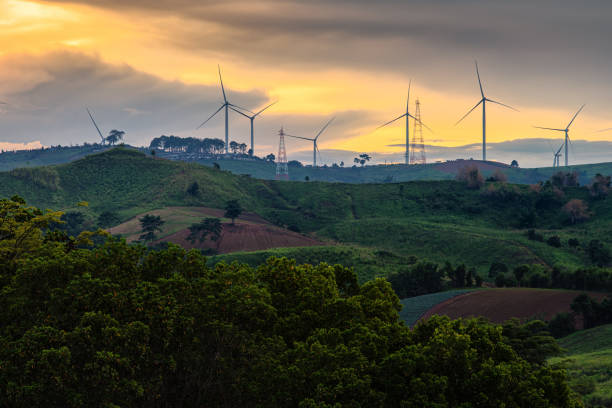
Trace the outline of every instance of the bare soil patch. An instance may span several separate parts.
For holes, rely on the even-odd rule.
[[[475,317],[484,317],[495,323],[501,323],[512,318],[518,318],[522,320],[533,318],[549,320],[558,313],[571,311],[570,306],[575,297],[584,292],[580,291],[520,288],[502,288],[498,289],[479,290],[454,297],[435,306],[424,314],[420,319],[426,319],[434,315],[445,315],[453,319]],[[608,295],[603,293],[587,292],[590,296],[600,300]],[[581,322],[577,322],[580,327]]]
[[[226,253],[244,251],[253,251],[284,247],[294,247],[315,246],[324,245],[324,243],[312,238],[287,230],[269,225],[241,223],[237,223],[233,225],[230,223],[223,223],[221,237],[216,241],[208,239],[201,243],[197,241],[194,244],[187,240],[189,234],[189,230],[182,230],[159,240],[178,244],[188,249],[194,248],[201,249],[213,249],[218,253]]]

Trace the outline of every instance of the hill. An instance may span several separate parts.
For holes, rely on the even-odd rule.
[[[551,190],[533,191],[527,186],[489,183],[481,190],[470,190],[462,183],[451,180],[376,184],[350,184],[315,182],[284,182],[256,179],[197,164],[155,158],[127,148],[117,148],[61,165],[20,169],[0,173],[0,198],[20,194],[31,204],[39,207],[82,212],[90,226],[95,226],[96,216],[105,211],[115,211],[122,222],[148,211],[179,207],[223,208],[228,200],[237,199],[245,210],[278,227],[355,247],[365,247],[403,257],[412,256],[473,266],[485,275],[492,262],[503,262],[510,268],[525,263],[538,263],[548,267],[574,268],[590,264],[587,243],[594,238],[609,244],[612,239],[612,200],[593,199],[583,188],[566,188],[563,192]],[[590,220],[571,226],[561,208],[570,198],[581,198],[589,204]],[[535,227],[545,240],[553,236],[559,236],[561,246],[555,247],[527,238],[526,230]],[[190,194],[186,191],[194,182],[200,187],[196,195]],[[567,245],[569,238],[576,238],[581,245],[574,248]],[[90,202],[87,209],[75,207],[80,200]]]
[[[612,407],[612,324],[577,332],[562,339],[558,342],[567,352],[567,356],[553,358],[548,361],[552,364],[562,365],[567,367],[571,386],[582,395],[587,407]]]
[[[497,171],[503,172],[511,183],[532,184],[548,180],[556,171],[578,171],[580,183],[585,185],[598,173],[612,175],[612,163],[602,163],[571,166],[567,168],[513,168],[504,163],[476,160],[455,160],[444,162],[410,166],[400,165],[369,165],[362,167],[333,167],[289,166],[289,180],[302,181],[307,177],[311,180],[348,183],[390,183],[420,180],[447,180],[454,179],[458,171],[463,167],[469,165],[477,166],[486,177]],[[90,154],[111,148],[95,144],[91,145],[65,147],[61,146],[27,151],[7,152],[0,153],[0,172],[19,168],[68,163]],[[218,157],[213,159],[198,158],[192,154],[182,153],[172,153],[156,150],[157,157],[180,161],[195,162],[211,167],[216,163],[223,169],[239,175],[249,175],[255,178],[271,180],[275,178],[275,164],[259,159]],[[147,148],[132,148],[145,153],[151,153]]]

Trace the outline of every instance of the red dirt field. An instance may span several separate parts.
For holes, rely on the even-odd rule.
[[[454,297],[435,306],[423,315],[420,320],[426,319],[434,315],[446,315],[453,319],[473,317],[484,317],[495,323],[501,323],[512,318],[518,318],[522,320],[534,318],[549,320],[558,313],[570,311],[570,305],[575,297],[584,292],[579,291],[521,288],[503,288],[497,289],[479,290]],[[605,298],[607,294],[592,292],[585,292],[599,300]],[[577,322],[580,327],[582,322]]]
[[[287,230],[269,225],[257,224],[238,223],[234,225],[230,223],[222,223],[223,229],[219,240],[215,242],[209,239],[201,243],[197,241],[193,244],[186,239],[189,234],[189,230],[182,230],[173,234],[169,235],[158,241],[165,241],[178,244],[188,249],[194,248],[205,249],[214,249],[219,253],[226,253],[242,251],[252,251],[263,250],[282,247],[296,247],[326,245],[315,239]]]

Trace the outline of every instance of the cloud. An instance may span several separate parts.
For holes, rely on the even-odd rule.
[[[3,106],[0,124],[0,133],[5,141],[16,142],[39,140],[45,145],[55,144],[78,143],[99,140],[85,111],[85,106],[90,108],[104,133],[113,128],[122,129],[127,132],[126,141],[135,144],[147,144],[150,139],[161,134],[179,134],[207,136],[219,136],[220,119],[199,132],[195,132],[195,127],[221,104],[222,96],[217,86],[190,85],[177,81],[169,81],[136,70],[126,65],[111,65],[94,56],[71,52],[53,52],[42,56],[22,55],[6,56],[0,59],[0,92],[9,104]],[[241,92],[227,89],[234,103],[247,106],[259,106],[268,100],[267,96],[260,91]]]
[[[161,24],[156,36],[162,41],[189,52],[207,53],[240,63],[311,70],[345,69],[384,72],[415,78],[423,86],[455,93],[473,92],[475,84],[472,61],[474,57],[481,60],[486,90],[510,103],[538,105],[545,104],[565,108],[579,104],[584,100],[600,102],[595,109],[601,114],[612,101],[612,87],[608,82],[612,60],[611,26],[612,3],[605,0],[592,0],[588,5],[570,0],[542,0],[538,1],[470,0],[460,2],[445,0],[382,0],[378,1],[264,0],[253,2],[234,0],[221,2],[190,0],[169,1],[70,0],[74,2],[144,17],[151,14],[168,19],[170,25]],[[67,1],[48,1],[53,4]],[[171,18],[179,22],[172,25]]]
[[[198,131],[196,127],[222,105],[222,94],[217,86],[190,85],[177,81],[168,81],[134,69],[126,65],[110,65],[95,56],[72,52],[53,52],[42,56],[14,55],[0,58],[0,92],[9,103],[1,106],[0,117],[0,142],[27,142],[38,139],[45,145],[70,144],[98,141],[99,138],[84,108],[89,107],[104,135],[113,128],[126,130],[126,142],[136,145],[148,145],[151,139],[162,134],[173,134],[178,136],[213,137],[224,138],[223,110]],[[332,115],[277,113],[273,107],[255,119],[256,153],[276,152],[278,148],[278,131],[282,125],[292,134],[313,138]],[[320,138],[322,144],[356,135],[356,129],[369,123],[373,119],[367,111],[344,111],[335,113],[336,119]],[[232,103],[254,109],[270,101],[263,91],[234,91],[226,80],[226,91]],[[230,110],[230,139],[248,143],[250,138],[249,121]],[[288,150],[300,149],[309,142],[287,138]]]

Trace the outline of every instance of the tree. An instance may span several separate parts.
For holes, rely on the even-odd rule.
[[[554,236],[549,237],[546,242],[549,245],[553,247],[558,248],[562,245],[560,237],[556,235],[552,235]]]
[[[563,206],[562,210],[568,217],[571,224],[575,224],[586,220],[589,218],[590,214],[588,210],[588,206],[583,200],[577,199],[572,199]]]
[[[527,273],[529,273],[529,266],[527,265],[522,265],[515,268],[514,268],[513,272],[515,279],[516,277],[517,286],[521,286],[522,279],[524,278]]]
[[[498,262],[493,262],[490,267],[489,269],[488,276],[490,277],[494,277],[498,275],[499,274],[507,273],[508,272],[508,268],[507,267],[504,263]]]
[[[611,176],[604,176],[598,173],[591,182],[589,186],[589,191],[592,196],[598,198],[605,198],[609,193],[611,182]]]
[[[125,133],[126,132],[114,129],[109,132],[109,134],[105,139],[108,143],[112,145],[116,144],[119,140],[123,140]]]
[[[340,163],[340,167],[344,167],[344,161],[341,161]]]
[[[139,239],[148,242],[153,241],[157,239],[156,232],[158,231],[162,232],[161,226],[165,223],[160,216],[156,216],[148,214],[139,219],[141,226],[141,234]]]
[[[233,141],[231,141],[229,145],[230,149],[234,155],[235,154],[237,153],[238,146],[239,146],[237,142]]]
[[[187,189],[187,193],[192,196],[194,197],[198,196],[199,192],[199,185],[195,180],[194,182],[190,184],[190,185]]]
[[[591,262],[596,265],[601,267],[608,266],[612,259],[609,248],[606,247],[601,241],[597,240],[591,240],[588,245],[587,249]]]
[[[358,163],[363,167],[365,163],[369,161],[371,158],[372,157],[365,153],[359,155]]]
[[[512,160],[511,165],[511,167],[516,168],[520,167],[519,166],[519,164],[517,160]]]
[[[265,157],[265,159],[266,161],[273,162],[275,161],[275,155],[271,153],[269,154]]]
[[[216,218],[204,218],[200,223],[192,224],[189,228],[190,233],[187,240],[194,244],[197,239],[201,243],[205,241],[209,235],[212,241],[216,241],[220,238],[222,230],[222,226],[220,221]]]
[[[115,212],[109,211],[104,211],[98,216],[97,223],[100,228],[109,228],[109,232],[111,232],[110,227],[111,227],[116,224],[119,223],[120,220],[118,216]]]
[[[434,316],[410,329],[398,319],[401,305],[389,282],[379,278],[360,285],[353,270],[339,265],[301,265],[290,259],[272,257],[256,268],[244,264],[220,262],[211,269],[202,253],[170,244],[167,248],[150,251],[111,237],[100,245],[68,250],[63,243],[45,239],[46,224],[32,225],[40,210],[28,210],[24,203],[8,204],[7,212],[0,211],[2,235],[6,227],[31,232],[27,252],[16,253],[10,268],[4,258],[0,263],[2,290],[0,313],[0,400],[5,407],[72,407],[76,406],[133,407],[361,407],[538,407],[577,408],[582,405],[569,388],[564,368],[548,365],[545,359],[560,352],[541,321],[509,322],[500,327],[480,319],[457,319]],[[13,251],[15,236],[0,240],[0,257]],[[14,217],[11,208],[25,217]]]
[[[233,226],[234,224],[235,218],[239,217],[243,210],[238,201],[236,200],[229,200],[226,204],[224,217],[229,218],[231,219],[232,223]]]
[[[468,188],[473,189],[478,189],[484,185],[484,179],[476,165],[469,165],[461,168],[457,175],[457,180],[464,182]]]
[[[245,143],[241,143],[238,145],[238,149],[242,155],[246,154],[246,150],[247,146]]]

